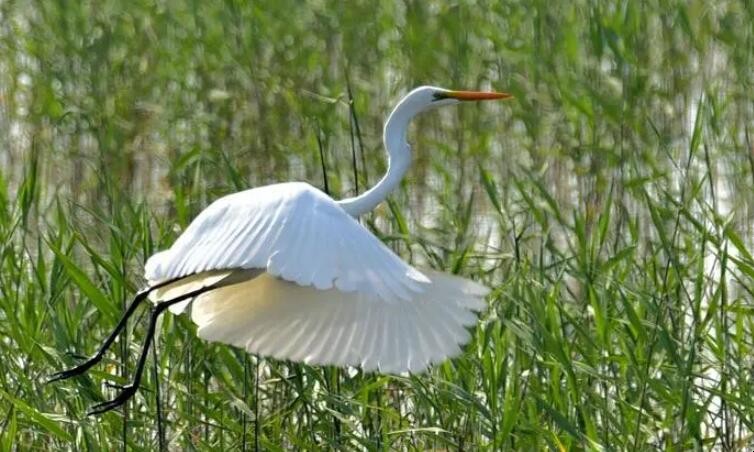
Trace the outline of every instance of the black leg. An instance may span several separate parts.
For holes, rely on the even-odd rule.
[[[214,289],[216,286],[208,286],[182,295],[174,299],[162,302],[154,307],[151,314],[145,342],[143,346],[131,384],[122,387],[118,396],[112,400],[104,402],[94,405],[88,413],[90,415],[100,414],[109,411],[122,405],[134,396],[140,385],[141,379],[150,347],[154,339],[157,320],[162,313],[170,306],[180,302],[197,296],[207,291]]]
[[[116,338],[125,327],[129,318],[130,318],[138,307],[148,296],[154,290],[163,287],[179,280],[180,278],[166,281],[138,292],[115,328],[96,353],[85,362],[75,367],[54,374],[49,378],[47,382],[51,382],[65,379],[82,374],[99,362]]]
[[[73,377],[82,374],[99,362],[117,337],[126,325],[128,319],[132,316],[136,309],[147,297],[151,290],[142,290],[137,294],[132,302],[128,307],[126,311],[115,328],[101,346],[97,352],[86,361],[79,365],[69,369],[56,373],[49,377],[48,383]]]

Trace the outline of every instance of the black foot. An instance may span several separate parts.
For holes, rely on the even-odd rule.
[[[99,361],[99,357],[94,356],[83,363],[75,367],[56,373],[52,375],[48,378],[47,383],[49,383],[60,380],[66,379],[83,374],[85,372],[92,367]]]
[[[122,390],[117,397],[112,400],[100,403],[93,406],[87,414],[91,416],[101,414],[114,409],[124,404],[135,395],[137,388],[133,385],[122,386]]]

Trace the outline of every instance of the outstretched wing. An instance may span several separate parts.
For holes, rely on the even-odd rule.
[[[214,270],[237,269],[263,269],[269,274],[303,286],[311,286],[320,290],[336,289],[348,293],[353,292],[389,303],[413,299],[415,295],[423,292],[429,281],[423,274],[407,264],[338,206],[330,197],[306,183],[283,183],[244,191],[221,198],[201,212],[170,249],[156,254],[148,260],[145,270],[147,280],[156,282]]]
[[[474,312],[484,308],[487,288],[466,279],[433,271],[426,271],[430,281],[425,290],[410,301],[398,300],[392,303],[375,303],[368,296],[355,292],[346,293],[336,289],[320,290],[275,278],[263,271],[236,270],[225,272],[209,272],[186,278],[155,293],[155,302],[172,298],[178,294],[209,285],[217,287],[199,296],[191,303],[191,318],[198,326],[197,334],[201,338],[242,347],[251,353],[319,365],[360,366],[366,371],[377,370],[390,373],[421,372],[430,365],[459,354],[462,346],[471,338],[466,328],[477,322]]]

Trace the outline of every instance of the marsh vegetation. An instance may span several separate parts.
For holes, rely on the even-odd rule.
[[[754,173],[754,7],[748,1],[483,2],[257,2],[0,0],[0,449],[253,449],[495,449],[750,449],[754,443],[754,261],[752,257]],[[129,334],[91,375],[61,384],[44,385],[45,376],[94,351],[139,286],[147,256],[168,246],[199,210],[223,194],[276,181],[303,180],[341,197],[360,192],[383,174],[382,121],[400,95],[419,84],[511,91],[517,101],[450,109],[421,117],[412,131],[414,165],[400,190],[363,222],[411,263],[466,275],[494,289],[465,354],[420,376],[389,376],[279,362],[196,339],[190,319],[166,315],[142,392],[123,410],[95,418],[85,416],[87,407],[114,394],[102,381],[126,383],[144,332],[144,317],[129,325]]]

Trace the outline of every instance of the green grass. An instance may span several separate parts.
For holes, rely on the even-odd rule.
[[[326,447],[349,449],[632,450],[747,450],[754,446],[754,284],[753,231],[754,7],[748,1],[679,1],[467,2],[314,2],[176,1],[5,1],[0,7],[0,450],[51,449],[308,449]],[[491,87],[516,94],[515,102],[456,107],[420,118],[413,133],[414,165],[402,188],[364,222],[407,260],[479,279],[495,290],[463,356],[418,377],[391,377],[258,359],[232,347],[201,342],[187,318],[165,315],[156,361],[150,361],[141,392],[124,410],[95,418],[84,416],[88,406],[114,395],[101,381],[126,382],[143,339],[145,317],[130,323],[125,338],[89,376],[45,386],[45,376],[77,361],[70,353],[92,354],[140,285],[143,263],[152,252],[167,247],[200,209],[222,194],[277,181],[305,180],[341,198],[375,182],[386,168],[380,140],[382,122],[393,103],[413,86],[426,83],[468,89]]]

